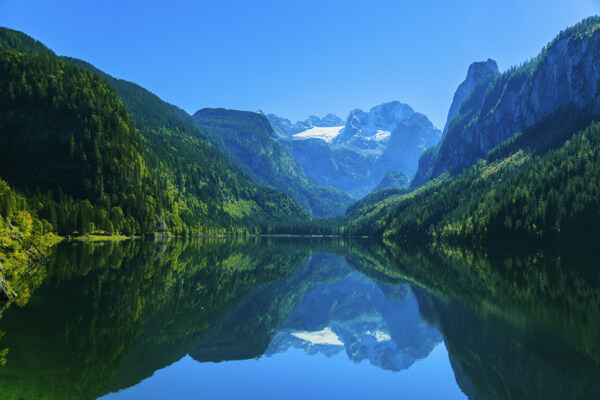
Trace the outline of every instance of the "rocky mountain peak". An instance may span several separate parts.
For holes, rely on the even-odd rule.
[[[467,75],[467,80],[472,79],[476,81],[479,81],[491,75],[497,75],[500,73],[497,64],[495,60],[488,58],[487,61],[473,62],[469,67]]]
[[[446,125],[444,129],[444,134],[446,133],[450,121],[459,113],[461,105],[468,97],[477,84],[491,76],[501,75],[495,60],[489,59],[487,61],[475,62],[469,66],[466,78],[459,86],[454,95],[453,101],[449,110]]]
[[[329,127],[344,126],[344,120],[334,114],[330,113],[325,116],[326,117],[320,118],[314,115],[310,115],[306,122],[310,122],[315,127]]]
[[[371,138],[384,132],[390,133],[395,130],[396,126],[403,121],[407,120],[413,116],[416,112],[408,105],[397,101],[393,101],[373,107],[368,113],[360,109],[355,109],[351,111],[347,119],[344,130],[334,141],[336,145],[362,138]]]
[[[457,91],[439,149],[428,155],[426,162],[419,163],[419,169],[410,186],[416,187],[446,172],[457,174],[486,156],[490,150],[517,134],[526,134],[530,143],[566,140],[569,134],[581,129],[600,117],[600,74],[597,68],[597,61],[600,57],[600,17],[591,17],[562,32],[544,48],[536,58],[497,76],[496,63],[488,63],[489,68],[475,65]],[[475,83],[476,79],[486,75],[493,76]],[[554,131],[544,128],[554,126]]]
[[[394,170],[402,171],[410,177],[416,172],[419,157],[428,148],[437,144],[441,136],[441,131],[434,127],[425,115],[416,112],[408,105],[397,101],[393,101],[372,107],[368,112],[357,108],[351,111],[345,123],[337,116],[329,114],[323,118],[311,117],[306,121],[294,123],[271,114],[267,116],[280,140],[300,163],[306,174],[320,185],[332,186],[352,196],[359,198],[369,193],[381,180],[387,171]]]
[[[360,109],[355,109],[350,112],[346,124],[349,126],[354,126],[358,128],[358,123],[360,126],[387,127],[397,124],[400,121],[410,118],[415,112],[409,105],[397,101],[393,101],[373,107],[368,113]]]
[[[313,115],[309,116],[306,120],[293,123],[288,119],[280,117],[274,114],[267,114],[266,117],[271,124],[275,132],[279,138],[289,139],[294,135],[307,130],[317,127],[336,127],[345,125],[343,120],[335,114],[329,113],[323,118]]]

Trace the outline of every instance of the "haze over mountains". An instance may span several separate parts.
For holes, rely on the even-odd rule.
[[[371,192],[380,182],[386,173],[393,170],[401,171],[412,177],[416,171],[419,158],[424,151],[438,143],[441,133],[424,115],[416,112],[408,105],[398,102],[391,102],[376,106],[367,112],[357,109],[351,111],[344,124],[333,126],[342,120],[330,114],[321,120],[312,117],[305,121],[293,124],[288,120],[268,113],[267,117],[278,134],[279,140],[289,149],[291,154],[299,161],[307,175],[322,185],[328,185],[347,193],[358,199]]]
[[[318,217],[342,216],[351,202],[369,193],[376,187],[408,186],[409,178],[381,180],[391,171],[394,177],[414,175],[421,154],[439,141],[441,134],[424,115],[415,112],[410,106],[396,101],[373,107],[368,113],[358,109],[352,111],[345,122],[333,114],[329,114],[322,118],[311,116],[304,121],[292,122],[272,114],[220,109],[201,109],[193,116],[212,144],[246,172],[256,184],[271,187],[289,195],[308,212]]]

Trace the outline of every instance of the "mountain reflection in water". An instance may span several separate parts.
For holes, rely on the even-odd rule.
[[[125,399],[130,390],[159,383],[159,378],[186,366],[189,373],[198,362],[215,371],[239,360],[256,360],[244,367],[248,372],[293,356],[279,373],[296,378],[298,387],[306,385],[296,368],[307,363],[315,370],[329,368],[326,360],[350,360],[355,370],[375,383],[377,377],[403,376],[414,369],[427,369],[406,395],[422,399],[443,366],[456,382],[441,389],[447,398],[484,399],[600,399],[600,296],[599,268],[593,249],[460,248],[445,246],[394,247],[381,243],[327,239],[200,239],[187,241],[110,243],[102,245],[72,244],[57,246],[48,265],[46,280],[24,308],[10,307],[0,321],[0,350],[8,347],[7,364],[0,368],[0,391],[3,399],[93,399],[115,391]],[[294,385],[286,387],[261,388],[260,397],[274,396],[275,389],[294,391]],[[402,388],[378,388],[379,397],[396,397]],[[427,360],[439,359],[446,362],[430,368]],[[221,398],[219,392],[206,393],[207,398]],[[144,395],[160,397],[156,391]]]

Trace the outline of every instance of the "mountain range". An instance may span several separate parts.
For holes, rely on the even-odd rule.
[[[331,186],[358,199],[370,193],[389,171],[400,171],[411,177],[416,173],[419,158],[427,149],[437,144],[441,136],[441,132],[435,128],[425,115],[416,112],[408,105],[398,102],[391,102],[376,106],[367,112],[357,109],[351,111],[345,123],[331,114],[321,120],[314,118],[293,124],[288,120],[272,114],[267,115],[279,139],[299,162],[307,175],[315,180],[318,184]],[[336,122],[341,125],[333,126]]]
[[[277,136],[266,117],[260,113],[219,109],[203,109],[196,112],[193,116],[214,146],[226,155],[246,172],[257,185],[272,187],[287,194],[306,210],[317,217],[329,217],[344,214],[347,206],[353,201],[352,197],[331,187],[319,186],[314,180],[307,177],[302,167],[290,153],[288,149],[277,140]]]
[[[25,270],[15,267],[32,260],[28,249],[41,246],[39,238],[54,234],[78,236],[92,234],[144,235],[263,234],[268,233],[363,235],[399,240],[489,241],[504,240],[597,242],[600,232],[600,130],[600,77],[596,63],[600,56],[600,17],[591,17],[560,33],[534,58],[501,73],[493,60],[473,63],[456,92],[442,133],[426,117],[401,102],[384,103],[367,111],[353,110],[344,121],[332,114],[294,123],[271,114],[206,108],[192,116],[133,83],[111,77],[84,61],[60,56],[24,33],[0,28],[0,236],[3,244],[0,261],[6,270],[0,284],[3,288]],[[334,220],[314,218],[340,216]]]
[[[2,28],[0,32],[0,98],[0,178],[19,191],[27,193],[28,202],[15,207],[14,198],[4,198],[3,218],[8,221],[22,208],[49,223],[48,228],[62,234],[85,233],[99,230],[129,234],[139,234],[168,231],[176,234],[257,231],[290,218],[305,220],[308,214],[289,197],[275,190],[258,186],[238,167],[212,145],[193,118],[182,110],[163,101],[153,94],[133,83],[113,78],[83,61],[56,55],[40,43],[20,32]]]
[[[545,47],[536,58],[500,74],[493,60],[472,64],[465,79],[456,92],[444,134],[439,144],[426,151],[419,161],[419,167],[411,183],[411,192],[388,191],[371,195],[350,207],[344,232],[386,236],[398,240],[474,240],[478,241],[507,240],[596,242],[600,234],[598,209],[600,189],[595,183],[600,180],[600,125],[594,122],[600,118],[599,83],[596,62],[600,54],[600,17],[591,17],[561,33]]]
[[[254,183],[279,190],[287,194],[308,212],[317,217],[329,217],[343,215],[350,204],[377,188],[408,186],[410,178],[416,171],[420,155],[438,142],[441,134],[424,115],[415,112],[410,106],[397,102],[392,102],[373,107],[368,113],[357,109],[351,112],[346,122],[333,114],[329,114],[322,118],[311,116],[305,120],[294,123],[273,114],[221,109],[203,109],[196,112],[194,117],[203,133],[208,137],[212,144],[251,177]]]
[[[473,398],[535,398],[522,383],[524,375],[538,393],[566,398],[559,384],[583,398],[596,398],[599,359],[596,320],[588,316],[599,307],[594,253],[600,233],[600,17],[591,17],[560,33],[532,59],[501,73],[492,59],[472,64],[454,95],[443,132],[408,105],[398,102],[384,103],[367,111],[353,110],[345,121],[332,114],[294,123],[269,113],[203,108],[192,116],[134,83],[112,77],[84,61],[61,56],[21,32],[0,27],[0,299],[23,305],[36,288],[41,296],[25,311],[4,316],[14,329],[5,336],[15,356],[15,369],[0,369],[0,384],[16,398],[44,396],[86,398],[128,387],[188,354],[198,362],[252,358],[293,348],[333,355],[345,351],[349,358],[394,371],[408,367],[444,339],[460,387]],[[54,234],[65,236],[212,236],[201,241],[183,239],[180,244],[131,241],[118,245],[73,244],[50,249],[39,239]],[[551,350],[557,341],[543,341],[528,325],[533,319],[557,319],[570,359],[557,358]],[[514,242],[546,244],[544,251],[523,246],[455,248],[448,242]],[[307,241],[255,236],[268,234],[345,235],[333,245],[320,238]],[[550,257],[551,245],[594,244],[572,248],[569,256]],[[367,236],[380,240],[349,241],[344,237]],[[399,242],[437,242],[421,248]],[[24,385],[33,374],[47,378]],[[379,279],[373,282],[348,267]]]

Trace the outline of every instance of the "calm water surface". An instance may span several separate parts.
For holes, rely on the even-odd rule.
[[[46,268],[44,282],[26,306],[5,308],[0,321],[0,349],[9,348],[5,366],[0,368],[1,399],[279,399],[283,398],[504,399],[600,399],[600,269],[594,249],[464,248],[437,246],[398,248],[366,241],[249,238],[91,245],[75,244],[58,246]]]

